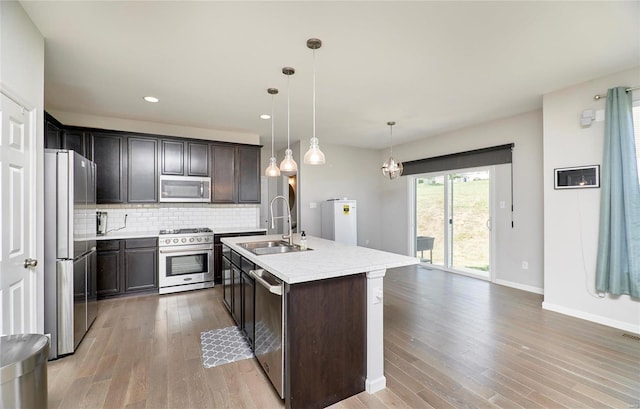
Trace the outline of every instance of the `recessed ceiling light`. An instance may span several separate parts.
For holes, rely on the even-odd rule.
[[[146,96],[143,98],[146,102],[155,103],[159,102],[159,99],[155,97],[151,96]]]
[[[268,114],[261,114],[260,117],[262,119],[267,120],[271,118],[272,117]]]

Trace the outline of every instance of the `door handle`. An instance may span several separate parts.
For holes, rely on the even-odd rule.
[[[37,266],[37,262],[38,263],[36,259],[28,258],[24,260],[24,267],[25,269],[29,268],[33,268]]]
[[[487,229],[490,231],[491,231],[491,219],[489,219],[491,218],[487,219],[486,224]]]

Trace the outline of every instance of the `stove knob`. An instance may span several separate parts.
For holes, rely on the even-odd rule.
[[[186,241],[186,238],[183,238],[181,239],[182,243],[186,243],[187,239]]]
[[[205,241],[210,241],[210,237],[205,237]]]
[[[166,239],[165,242],[166,244],[170,244],[171,243],[171,239]]]
[[[198,242],[201,242],[202,240],[201,236],[200,238],[199,236],[197,239]]]
[[[194,242],[194,238],[189,238],[189,242]]]
[[[176,238],[174,239],[173,240],[174,243],[178,243],[178,239]]]

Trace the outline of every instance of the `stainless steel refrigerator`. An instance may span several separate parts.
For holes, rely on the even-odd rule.
[[[45,149],[45,210],[44,214],[45,230],[45,333],[51,336],[50,360],[73,353],[97,316],[97,259],[95,238],[97,225],[96,210],[96,165],[72,150],[61,150]]]

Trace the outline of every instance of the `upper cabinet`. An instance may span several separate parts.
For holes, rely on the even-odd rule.
[[[173,139],[161,139],[161,173],[165,175],[194,176],[209,176],[209,147],[208,143],[204,142],[182,141]]]
[[[211,149],[212,184],[212,203],[260,203],[260,146],[241,145],[237,146],[232,145],[212,144]]]
[[[127,203],[126,194],[127,157],[125,137],[117,134],[101,133],[92,133],[93,151],[94,161],[96,165],[97,204],[120,203]]]
[[[211,203],[246,204],[260,203],[260,146],[238,144],[142,134],[135,134],[116,131],[74,127],[66,127],[45,112],[45,148],[71,149],[94,161],[97,166],[97,204],[143,203],[158,203],[159,175],[211,177],[212,181]]]
[[[236,166],[237,182],[237,190],[238,194],[237,203],[260,203],[261,196],[260,185],[260,149],[252,146],[239,146],[237,149],[237,162]]]
[[[158,150],[158,140],[153,138],[148,138],[128,137],[128,203],[153,203],[158,202],[158,168],[157,164]]]

